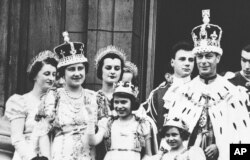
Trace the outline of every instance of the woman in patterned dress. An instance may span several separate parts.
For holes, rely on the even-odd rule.
[[[104,117],[109,117],[107,116],[116,114],[110,103],[114,89],[113,87],[114,83],[118,82],[122,78],[124,65],[126,57],[124,51],[115,46],[111,45],[108,46],[100,49],[97,53],[95,59],[95,65],[97,72],[97,78],[101,80],[102,82],[102,87],[97,93],[97,97],[98,109],[97,114],[98,120],[102,119]],[[97,146],[96,145],[97,155],[97,160],[103,160],[104,157],[106,153],[105,145],[102,143]]]
[[[57,61],[57,56],[50,51],[44,51],[40,53],[36,57],[35,56],[29,65],[27,71],[29,78],[34,84],[32,90],[27,93],[23,94],[24,95],[15,94],[10,97],[6,103],[6,109],[5,114],[11,123],[11,136],[12,144],[14,145],[15,149],[13,160],[30,160],[38,154],[49,158],[49,149],[44,149],[42,153],[38,144],[38,138],[34,131],[34,126],[36,125],[35,116],[41,103],[41,98],[53,84],[55,80]]]
[[[97,75],[98,79],[102,80],[102,88],[98,91],[97,95],[98,109],[98,119],[99,121],[102,117],[106,117],[112,114],[114,114],[113,108],[111,108],[110,101],[112,97],[114,90],[113,85],[118,82],[122,78],[124,65],[126,57],[124,51],[115,46],[110,45],[108,46],[100,49],[97,53],[95,60],[95,64],[97,71]]]
[[[95,127],[94,125],[95,119],[94,113],[90,107],[88,110],[90,116],[88,124],[89,143],[92,145],[98,145],[103,139],[108,150],[107,154],[105,156],[104,160],[140,160],[147,157],[151,155],[150,132],[150,123],[143,118],[138,117],[132,113],[132,110],[136,110],[140,106],[136,102],[136,98],[137,92],[134,86],[129,82],[124,82],[120,81],[115,87],[112,102],[114,108],[117,113],[117,116],[112,116],[108,118],[103,118],[98,122],[99,130],[95,135]]]
[[[60,59],[59,58],[58,68],[59,76],[63,78],[65,82],[63,87],[59,88],[55,90],[50,90],[47,94],[44,99],[44,107],[40,111],[38,115],[41,119],[40,121],[43,120],[50,122],[50,127],[54,132],[55,135],[52,144],[51,160],[95,160],[95,148],[88,144],[88,138],[86,133],[87,121],[88,117],[86,109],[86,106],[90,105],[97,108],[96,99],[96,92],[83,88],[82,85],[85,79],[88,68],[88,63],[87,59],[84,54],[83,49],[84,46],[83,43],[69,41],[68,32],[63,32],[65,43],[56,47],[54,50],[58,55]]]

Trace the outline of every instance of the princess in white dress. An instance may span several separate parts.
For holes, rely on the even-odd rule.
[[[104,159],[105,160],[140,160],[148,155],[151,155],[150,132],[150,123],[143,118],[140,118],[132,114],[132,110],[137,110],[139,105],[136,102],[136,96],[137,92],[134,86],[129,82],[124,82],[120,81],[115,87],[113,98],[111,102],[114,108],[117,113],[117,116],[112,116],[108,118],[104,118],[99,121],[98,125],[99,129],[95,135],[95,131],[94,122],[95,118],[93,115],[94,111],[90,108],[88,108],[90,118],[88,123],[88,127],[89,145],[97,145],[103,140],[108,151]]]

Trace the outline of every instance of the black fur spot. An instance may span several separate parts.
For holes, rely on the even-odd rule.
[[[223,116],[222,111],[220,111],[221,116]]]
[[[223,98],[218,91],[217,95],[218,94],[221,100],[223,100]]]
[[[228,91],[229,90],[225,85],[224,88]]]
[[[199,101],[200,102],[202,98],[202,97],[201,95]]]
[[[186,107],[185,107],[182,112],[183,113],[186,111]]]
[[[231,102],[231,106],[235,109],[235,105],[232,103]]]
[[[222,134],[222,127],[220,127],[220,134]]]
[[[246,128],[247,126],[246,121],[244,119],[243,122],[245,126]]]
[[[187,113],[188,115],[191,110],[190,108]]]
[[[215,114],[214,113],[212,114],[214,118],[216,118]]]
[[[243,105],[242,101],[239,101],[239,102],[241,105],[242,107]]]
[[[172,106],[173,107],[174,107],[176,102],[175,100]]]
[[[237,127],[235,123],[233,123],[233,125],[235,129],[236,131],[237,129]]]

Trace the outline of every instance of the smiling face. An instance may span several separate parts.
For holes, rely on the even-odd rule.
[[[197,65],[199,72],[200,75],[207,78],[211,77],[217,74],[217,64],[219,63],[220,59],[221,56],[216,54],[217,53],[209,52],[205,52],[201,53],[198,53],[196,56]]]
[[[171,65],[174,69],[174,73],[176,77],[181,77],[183,78],[188,76],[192,73],[194,65],[194,54],[193,56],[192,51],[186,51],[181,49],[176,52],[175,58],[171,60]]]
[[[242,50],[241,55],[241,65],[242,71],[245,77],[249,79],[250,79],[250,52],[249,52]]]
[[[166,132],[165,136],[167,144],[171,147],[172,150],[177,150],[183,145],[183,141],[182,139],[179,131],[178,128],[174,127],[169,127],[169,128]]]
[[[45,90],[45,91],[50,88],[53,84],[55,80],[56,74],[56,68],[53,66],[49,64],[44,64],[40,71],[38,72],[36,77],[34,78],[35,84],[39,86]]]
[[[132,111],[131,104],[131,100],[128,98],[124,98],[116,96],[114,96],[114,98],[113,102],[114,108],[117,113],[117,114],[120,118],[125,119],[129,117],[130,116],[131,116]]]
[[[73,88],[80,87],[83,82],[84,82],[85,78],[85,65],[82,63],[78,63],[76,64],[70,65],[66,67],[65,72],[65,77],[64,75],[66,85]]]
[[[114,83],[119,81],[121,74],[122,67],[121,66],[121,60],[117,58],[111,59],[113,58],[108,58],[104,59],[102,70],[102,80],[107,83]]]

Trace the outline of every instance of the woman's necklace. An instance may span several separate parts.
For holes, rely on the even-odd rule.
[[[69,91],[66,89],[65,90],[66,95],[70,98],[76,100],[76,99],[80,99],[83,95],[83,89],[81,87],[81,91],[79,96],[77,97],[70,95]]]

